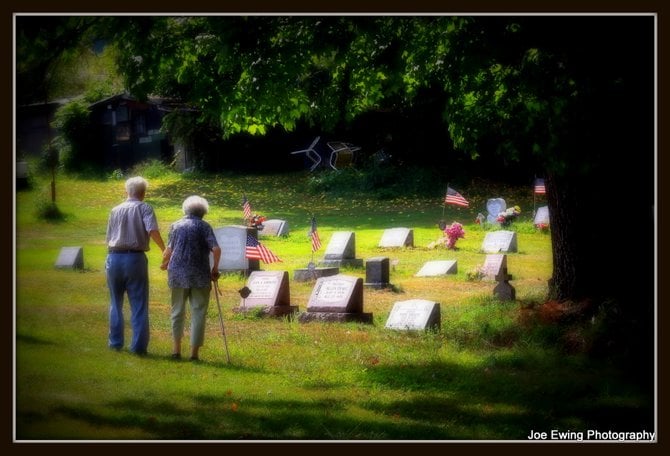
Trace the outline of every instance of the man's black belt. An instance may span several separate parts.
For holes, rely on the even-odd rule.
[[[109,249],[108,252],[110,254],[121,254],[140,253],[144,253],[144,251],[142,250],[119,250],[113,249],[115,250]]]

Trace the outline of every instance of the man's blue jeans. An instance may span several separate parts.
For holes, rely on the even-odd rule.
[[[134,252],[130,253],[109,253],[106,260],[106,275],[111,298],[109,312],[109,334],[108,343],[110,348],[121,349],[124,345],[124,319],[123,312],[124,294],[127,293],[131,312],[130,322],[132,330],[132,339],[129,347],[130,351],[139,354],[146,354],[149,341],[149,292],[148,261],[145,252]]]

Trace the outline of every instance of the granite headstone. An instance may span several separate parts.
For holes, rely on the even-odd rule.
[[[288,275],[288,271],[253,271],[250,274],[246,284],[248,291],[240,300],[240,305],[237,310],[243,312],[253,310],[260,310],[263,314],[275,316],[281,316],[291,314],[297,311],[297,306],[290,306],[290,293]]]
[[[375,288],[379,289],[388,287],[390,286],[389,279],[389,257],[374,257],[366,260],[366,280],[364,284],[365,287]]]
[[[482,270],[484,275],[484,279],[489,280],[495,280],[495,277],[501,272],[503,268],[507,268],[507,255],[503,254],[487,254]]]
[[[372,313],[363,313],[363,279],[358,277],[340,274],[334,276],[318,278],[314,286],[307,307],[307,311],[300,314],[299,321],[304,322],[316,320],[327,321],[358,321],[372,323]]]
[[[221,254],[218,267],[218,270],[222,272],[243,272],[259,270],[259,260],[246,258],[246,249],[247,233],[257,239],[257,229],[239,225],[230,225],[214,229],[214,233],[221,250]],[[212,264],[212,257],[210,254],[210,264]]]
[[[355,258],[355,233],[350,231],[339,231],[333,233],[325,251],[324,258],[320,265],[330,267],[336,266],[363,267],[363,260]]]
[[[542,206],[537,209],[534,219],[534,225],[543,224],[549,225],[550,221],[549,214],[549,210],[548,206]]]

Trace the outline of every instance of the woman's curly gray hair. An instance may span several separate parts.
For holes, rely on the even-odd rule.
[[[182,205],[183,213],[186,215],[192,215],[201,218],[208,213],[209,209],[209,205],[206,199],[196,195],[192,195],[185,199]]]

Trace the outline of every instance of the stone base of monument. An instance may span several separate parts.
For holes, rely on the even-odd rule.
[[[369,283],[365,282],[363,285],[367,288],[380,289],[384,289],[388,288],[392,289],[393,285],[389,283]]]
[[[282,317],[287,316],[291,319],[299,310],[298,306],[292,306],[283,305],[279,306],[240,306],[232,309],[234,313],[252,313],[264,317]]]
[[[320,264],[327,267],[332,267],[336,266],[336,267],[359,268],[363,268],[364,264],[363,259],[357,259],[326,259],[321,261]]]
[[[315,321],[330,322],[352,322],[373,323],[373,313],[354,313],[332,312],[304,312],[299,315],[298,320],[299,322],[303,323]]]
[[[306,268],[300,269],[295,269],[294,274],[294,280],[299,282],[303,282],[312,281],[317,279],[323,277],[333,276],[339,274],[339,267],[318,267],[313,269]]]

